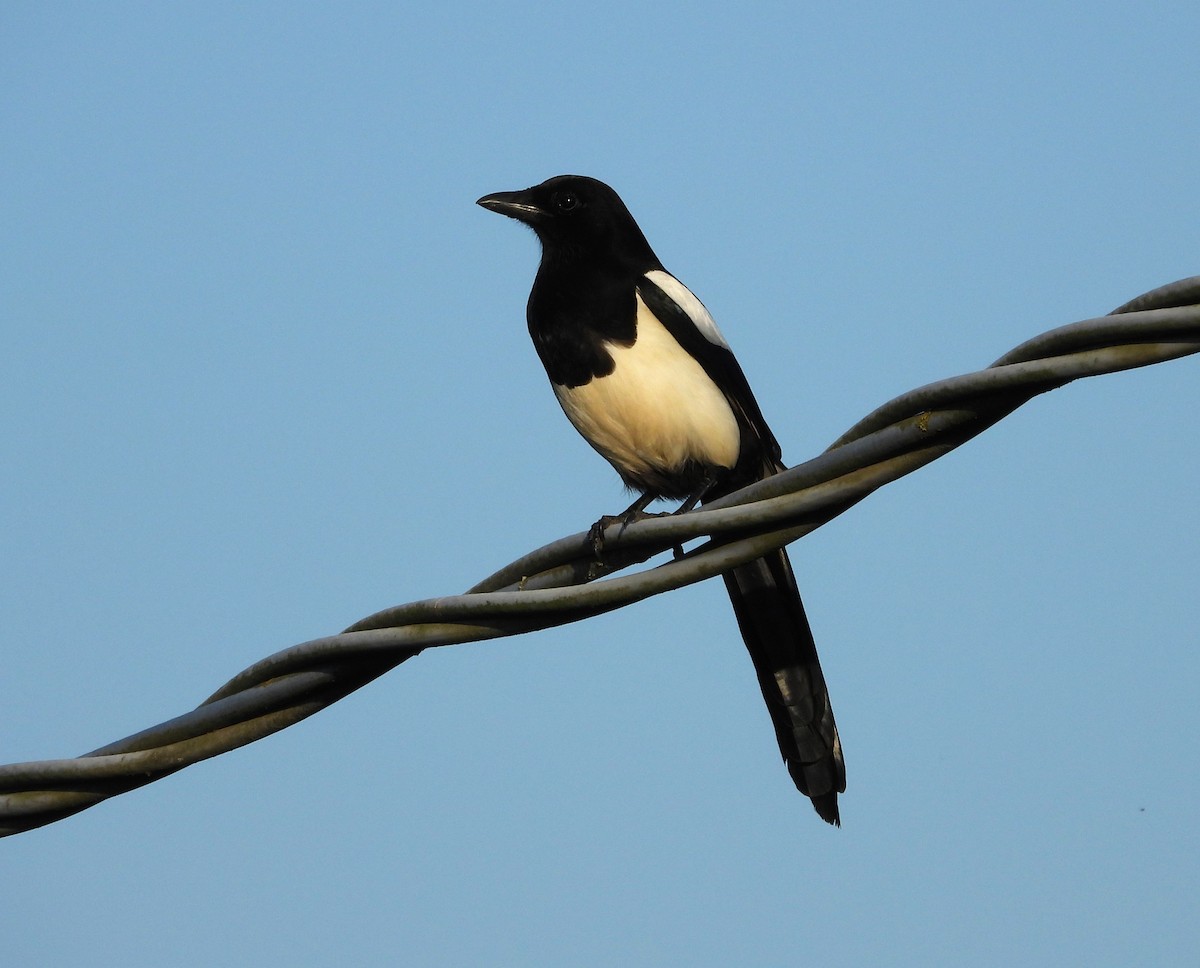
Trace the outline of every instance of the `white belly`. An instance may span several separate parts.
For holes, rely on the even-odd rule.
[[[723,394],[694,359],[686,352],[637,296],[637,339],[632,347],[608,344],[615,366],[613,373],[573,388],[553,386],[564,412],[581,435],[626,478],[676,472],[689,461],[730,469],[737,463],[741,437],[735,416]]]

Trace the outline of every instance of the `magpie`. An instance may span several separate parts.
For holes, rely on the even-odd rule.
[[[657,499],[682,500],[684,510],[703,500],[712,500],[783,470],[780,446],[763,417],[744,374],[712,316],[696,296],[664,268],[621,198],[610,186],[587,176],[561,175],[522,191],[492,193],[476,204],[529,225],[541,241],[541,260],[527,305],[528,330],[560,406],[579,434],[614,467],[627,487],[641,495],[622,517],[630,521]],[[840,826],[837,795],[845,790],[845,770],[840,742],[813,637],[786,552],[782,549],[729,571],[723,577],[791,778],[825,821]]]

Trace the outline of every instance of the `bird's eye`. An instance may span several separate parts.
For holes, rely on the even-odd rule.
[[[569,212],[579,207],[581,203],[579,198],[575,193],[568,191],[564,191],[554,194],[553,201],[557,209],[562,212]]]

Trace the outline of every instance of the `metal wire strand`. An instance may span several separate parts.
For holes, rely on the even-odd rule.
[[[387,608],[357,622],[341,634],[311,640],[267,657],[237,675],[194,710],[76,758],[0,765],[0,837],[48,824],[191,765],[262,738],[314,714],[429,647],[492,639],[573,622],[714,576],[810,533],[882,486],[929,463],[978,434],[1033,397],[1079,378],[1144,366],[1200,352],[1200,279],[1197,275],[1146,293],[1105,316],[1054,329],[1018,346],[984,370],[933,383],[897,397],[856,423],[820,456],[687,514],[654,518],[606,530],[604,562],[599,562],[585,533],[566,537],[523,556],[461,594]],[[707,541],[660,564],[620,576],[616,573],[701,537]]]

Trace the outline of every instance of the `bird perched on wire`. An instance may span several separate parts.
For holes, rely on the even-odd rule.
[[[575,428],[614,467],[626,485],[641,495],[622,517],[628,522],[656,499],[682,499],[685,510],[784,470],[780,447],[764,419],[741,368],[702,301],[665,269],[620,197],[606,184],[588,177],[564,174],[522,191],[494,193],[479,199],[477,204],[531,226],[541,242],[542,256],[527,306],[528,329],[560,405]],[[826,822],[840,824],[837,796],[846,788],[841,746],[815,644],[786,552],[782,549],[729,571],[723,576],[791,777]]]

